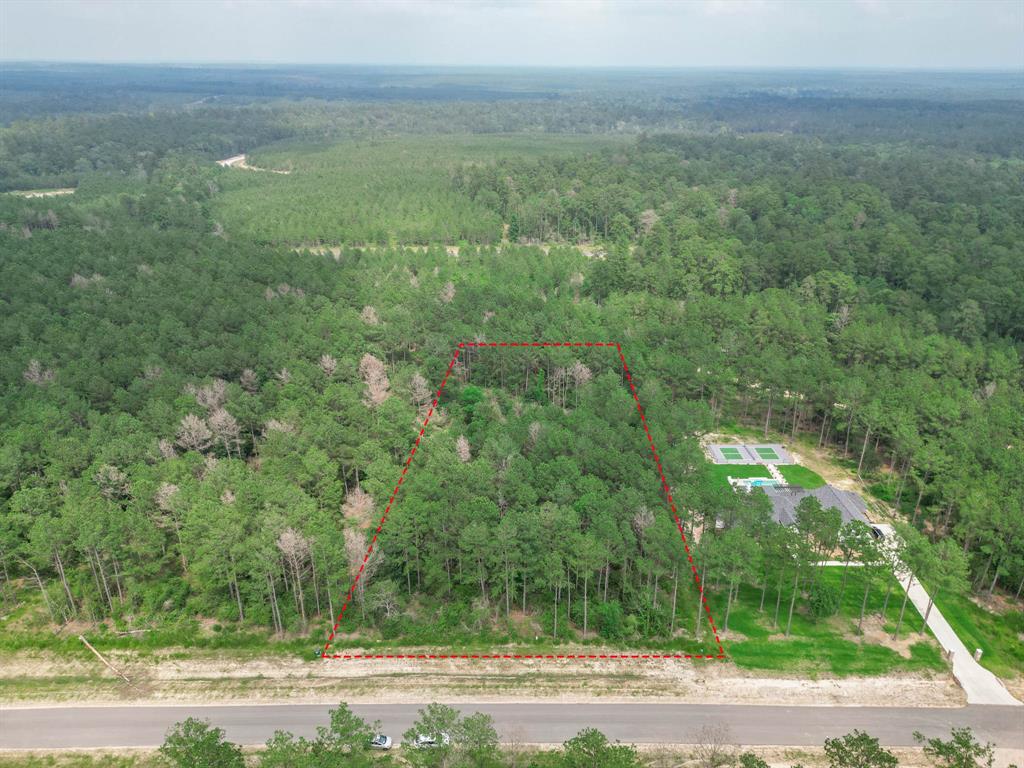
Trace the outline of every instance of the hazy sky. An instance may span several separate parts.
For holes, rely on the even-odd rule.
[[[675,0],[521,0],[517,2],[436,0],[79,0],[0,0],[0,58],[22,60],[173,62],[216,62],[578,66],[639,66],[1024,68],[1024,0]]]

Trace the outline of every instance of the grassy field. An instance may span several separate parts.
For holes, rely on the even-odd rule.
[[[823,486],[826,484],[824,479],[819,475],[813,471],[805,467],[798,465],[781,465],[777,468],[789,484],[800,486],[808,490],[812,490]]]
[[[938,593],[935,604],[970,651],[980,647],[983,651],[981,664],[1000,677],[1013,678],[1024,675],[1024,643],[1021,638],[1024,631],[1024,611],[1012,611],[1008,613],[998,614],[988,611],[964,596]]]
[[[798,598],[790,638],[784,637],[790,594],[789,585],[783,586],[778,628],[772,626],[776,597],[773,585],[769,588],[763,614],[759,610],[761,590],[745,584],[733,606],[729,621],[729,633],[723,637],[726,653],[740,667],[753,670],[845,676],[881,675],[892,672],[942,671],[947,665],[930,631],[920,634],[922,620],[912,604],[908,604],[898,640],[894,643],[883,639],[882,631],[891,634],[895,628],[904,592],[894,585],[883,623],[878,616],[884,602],[886,583],[874,586],[869,597],[865,627],[871,634],[863,640],[857,637],[856,628],[863,592],[862,574],[851,568],[839,615],[815,619],[806,600]],[[725,596],[712,589],[709,599],[719,628],[724,628]],[[843,577],[842,567],[827,567],[821,575],[821,581],[839,592]]]
[[[740,478],[770,478],[770,474],[764,466],[760,465],[744,465],[740,464],[732,465],[723,465],[715,464],[710,466],[710,471],[724,485],[728,483],[727,477]]]
[[[501,240],[503,224],[493,210],[457,190],[451,178],[460,167],[489,163],[503,157],[536,157],[587,152],[621,144],[625,139],[599,136],[501,135],[456,135],[351,141],[330,145],[277,145],[254,151],[247,161],[256,167],[291,170],[288,175],[227,168],[220,174],[222,191],[217,198],[217,214],[229,232],[241,232],[263,241],[296,245],[306,243],[377,244],[426,244],[489,243]]]

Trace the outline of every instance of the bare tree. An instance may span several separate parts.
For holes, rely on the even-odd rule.
[[[645,233],[649,233],[660,218],[656,211],[652,209],[642,211],[639,217],[639,221],[644,232]]]
[[[580,387],[590,382],[592,378],[592,373],[588,367],[580,361],[576,361],[570,369],[570,373],[576,387]]]
[[[578,406],[579,400],[579,389],[591,381],[593,377],[591,370],[584,364],[577,360],[570,369],[569,373],[574,383],[576,403]]]
[[[170,513],[173,509],[172,503],[174,498],[179,491],[179,487],[173,483],[163,482],[158,487],[154,497],[154,501],[159,510]]]
[[[168,521],[175,531],[183,573],[188,574],[188,566],[180,532],[180,522],[178,516],[178,510],[175,501],[178,497],[179,487],[173,483],[163,482],[158,488],[154,496],[154,501],[158,509],[165,514],[167,518],[161,518],[156,524],[161,527],[166,527]]]
[[[319,358],[319,366],[322,372],[329,378],[333,377],[336,371],[338,363],[336,358],[329,354],[325,353]]]
[[[439,294],[439,300],[444,304],[450,304],[454,299],[456,294],[456,290],[453,282],[447,281]]]
[[[529,425],[528,432],[528,440],[529,448],[531,449],[535,447],[542,431],[542,424],[538,421],[534,421]]]
[[[220,497],[221,502],[226,505],[229,506],[235,503],[236,499],[234,492],[230,489],[225,489],[222,493]]]
[[[704,725],[697,731],[693,739],[694,749],[694,760],[699,768],[719,768],[735,765],[737,758],[737,747],[731,738],[729,727],[723,724]]]
[[[385,618],[389,619],[400,609],[399,592],[395,583],[388,578],[377,583],[369,590],[368,599],[371,610],[384,612]]]
[[[644,548],[646,530],[654,523],[654,514],[645,506],[641,506],[634,515],[631,524],[633,529],[640,541],[641,554],[643,554]]]
[[[211,454],[204,455],[204,460],[200,475],[200,479],[204,479],[214,472],[217,468],[219,464],[219,461],[217,457]]]
[[[304,625],[307,620],[302,582],[302,578],[311,549],[310,541],[300,533],[289,527],[282,531],[277,541],[277,546],[291,570],[297,605]]]
[[[410,390],[413,404],[422,410],[432,399],[432,392],[426,379],[418,372],[413,374],[410,383]]]
[[[503,752],[508,762],[509,768],[521,768],[529,763],[529,752],[527,746],[528,743],[525,731],[522,727],[516,726],[510,728],[505,731]]]
[[[379,549],[375,548],[373,552],[367,555],[368,547],[365,536],[361,531],[353,528],[346,528],[344,532],[345,551],[349,569],[350,577],[355,585],[355,592],[363,611],[365,607],[365,590],[367,586],[382,560]]]
[[[231,452],[231,446],[234,445],[236,452],[240,455],[239,443],[240,427],[236,419],[223,407],[217,407],[209,416],[208,423],[213,434],[223,445],[226,453],[230,458]]]
[[[96,273],[95,273],[90,277],[86,277],[77,273],[74,273],[70,281],[70,286],[77,288],[85,288],[103,281],[104,277]]]
[[[29,363],[22,375],[24,380],[29,383],[38,386],[45,386],[54,380],[54,372],[49,369],[44,369],[41,363],[36,359],[32,359]]]
[[[99,487],[101,495],[108,500],[123,498],[128,495],[129,489],[128,476],[114,465],[104,464],[99,469],[94,476],[94,480]]]
[[[456,441],[455,447],[456,453],[461,462],[465,463],[471,461],[471,453],[469,441],[464,435],[459,435]]]
[[[279,382],[283,385],[288,384],[291,380],[292,376],[290,372],[287,368],[281,368],[277,373],[276,371],[275,376]]]
[[[843,304],[837,308],[833,322],[835,329],[841,331],[849,324],[851,314],[849,305]]]
[[[203,419],[193,414],[187,414],[181,421],[177,433],[177,444],[187,451],[191,450],[201,452],[207,449],[212,444],[213,434]]]
[[[177,454],[174,448],[174,444],[170,440],[164,439],[160,439],[158,442],[158,451],[163,459],[167,460],[175,458]]]
[[[380,323],[379,317],[376,310],[373,306],[367,305],[361,311],[360,317],[363,322],[368,325],[375,326]]]
[[[256,392],[258,388],[258,378],[255,372],[251,368],[246,368],[241,373],[239,381],[243,389],[251,394]]]
[[[226,400],[227,394],[227,383],[223,380],[218,378],[198,388],[192,387],[187,388],[195,397],[199,405],[208,411],[210,411],[220,408]]]
[[[579,304],[580,298],[580,289],[584,283],[584,275],[580,272],[576,272],[571,275],[569,279],[569,284],[573,290],[574,302]]]
[[[370,353],[366,353],[360,360],[359,373],[366,386],[366,391],[364,395],[364,404],[371,408],[377,407],[386,400],[389,395],[389,383],[384,363]]]
[[[367,528],[370,524],[374,512],[375,504],[371,495],[357,487],[347,494],[342,507],[342,513],[346,520],[350,521],[359,528]]]
[[[264,426],[264,436],[266,437],[268,433],[275,431],[281,432],[287,434],[295,434],[296,428],[292,424],[275,419],[269,419]]]

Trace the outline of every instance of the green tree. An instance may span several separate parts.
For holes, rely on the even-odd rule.
[[[414,768],[447,768],[453,764],[456,754],[460,720],[458,711],[446,705],[431,703],[426,708],[419,710],[417,720],[403,735],[403,743],[410,747],[405,757]],[[433,740],[433,746],[415,747],[417,740],[421,735]]]
[[[740,768],[769,768],[769,764],[764,760],[758,756],[750,752],[744,752],[739,755],[738,760]]]
[[[940,738],[926,738],[922,733],[914,731],[914,740],[923,745],[924,754],[939,768],[991,768],[995,757],[993,745],[988,743],[982,744],[976,740],[970,727],[951,729],[951,737],[948,741]]]
[[[898,761],[894,754],[880,746],[879,740],[862,731],[856,730],[842,737],[826,739],[823,747],[831,768],[896,768]]]
[[[244,768],[245,764],[241,748],[237,745],[225,740],[223,729],[212,727],[209,723],[193,718],[189,718],[174,725],[166,735],[164,742],[158,750],[162,756],[180,768]]]
[[[460,719],[455,735],[457,743],[458,763],[471,768],[486,768],[500,765],[499,741],[492,717],[481,713],[476,713]]]
[[[366,759],[370,751],[370,743],[379,727],[377,723],[369,724],[352,712],[346,703],[340,703],[337,708],[330,710],[330,724],[326,727],[317,727],[317,751],[346,756],[350,764],[360,763],[360,758]]]
[[[625,745],[610,743],[605,735],[596,729],[585,729],[564,744],[562,759],[566,768],[638,768],[642,764],[634,747]]]

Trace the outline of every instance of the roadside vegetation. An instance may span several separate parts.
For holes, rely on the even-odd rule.
[[[970,652],[980,648],[983,652],[981,664],[999,676],[1011,679],[1024,668],[1024,611],[1005,604],[990,607],[978,604],[969,594],[943,593],[936,598],[936,605]]]
[[[399,737],[396,733],[386,751],[370,746],[381,725],[364,721],[343,704],[331,711],[329,725],[318,727],[315,738],[303,738],[280,730],[259,750],[246,750],[225,739],[224,731],[212,723],[191,718],[173,725],[157,753],[134,756],[92,755],[0,758],[0,766],[7,768],[97,768],[336,768],[362,768],[398,766],[417,768],[656,768],[667,760],[700,768],[767,768],[768,764],[756,751],[746,750],[731,741],[727,726],[707,727],[686,736],[693,745],[654,753],[609,739],[597,729],[585,729],[556,749],[543,749],[523,743],[518,737],[501,740],[491,717],[482,713],[463,714],[447,705],[431,704],[420,710],[413,726]],[[940,768],[992,768],[994,745],[979,742],[968,728],[953,729],[948,739],[913,734],[922,749],[912,764]],[[856,730],[843,736],[824,740],[822,752],[813,755],[811,764],[836,768],[897,768],[899,758],[868,733]]]

